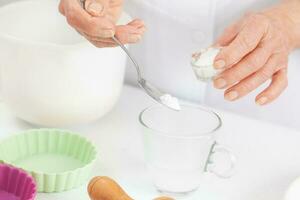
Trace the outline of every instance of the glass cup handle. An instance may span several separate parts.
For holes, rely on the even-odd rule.
[[[236,165],[236,161],[237,161],[236,157],[227,147],[220,145],[217,143],[215,143],[212,147],[211,151],[209,155],[208,161],[206,166],[206,170],[205,171],[212,173],[219,177],[224,179],[226,178],[230,178],[235,173]],[[220,171],[214,168],[215,164],[216,165],[215,161],[212,159],[215,154],[222,154],[228,157],[229,163],[230,163],[228,169],[227,169],[224,171]]]

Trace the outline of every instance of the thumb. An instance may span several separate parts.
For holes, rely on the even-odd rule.
[[[86,0],[85,4],[85,8],[87,12],[91,15],[95,17],[99,17],[104,16],[109,5],[109,1],[107,0]]]

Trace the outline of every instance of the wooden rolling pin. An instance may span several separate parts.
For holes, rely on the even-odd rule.
[[[98,176],[93,178],[90,182],[88,186],[88,193],[91,199],[92,200],[133,200],[120,186],[120,185],[110,178],[105,176]],[[174,199],[167,197],[159,197],[154,199],[155,200],[174,200]]]
[[[155,200],[175,200],[173,198],[167,197],[159,197],[157,198],[153,199]]]

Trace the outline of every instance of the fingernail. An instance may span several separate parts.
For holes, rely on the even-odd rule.
[[[226,64],[224,60],[218,60],[214,63],[214,67],[217,69],[221,69],[224,68]]]
[[[112,37],[114,35],[114,31],[112,30],[103,30],[105,31],[101,31],[100,35],[102,36],[100,37],[108,38]]]
[[[229,93],[225,94],[225,99],[231,101],[236,100],[234,99],[238,98],[239,94],[238,96],[238,92],[234,91],[230,91]]]
[[[221,78],[219,78],[215,80],[214,83],[215,88],[221,89],[222,88],[226,87],[227,83],[225,79]]]
[[[95,14],[99,14],[97,15],[101,14],[101,13],[103,10],[103,6],[99,3],[94,2],[90,4],[89,5],[87,9],[89,9],[87,10],[93,12]]]
[[[259,105],[263,105],[267,103],[268,99],[267,97],[262,97],[260,98],[255,102]]]

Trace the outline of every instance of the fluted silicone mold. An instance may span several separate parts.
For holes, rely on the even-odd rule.
[[[36,193],[36,186],[35,182],[31,176],[24,171],[20,169],[4,164],[0,164],[0,199],[3,200],[34,200]]]
[[[30,173],[35,179],[39,192],[59,192],[68,190],[79,186],[86,181],[91,171],[93,165],[96,159],[97,152],[95,146],[90,141],[79,135],[69,131],[54,129],[35,129],[33,130],[29,130],[5,139],[0,142],[0,159],[4,162],[21,168]]]

